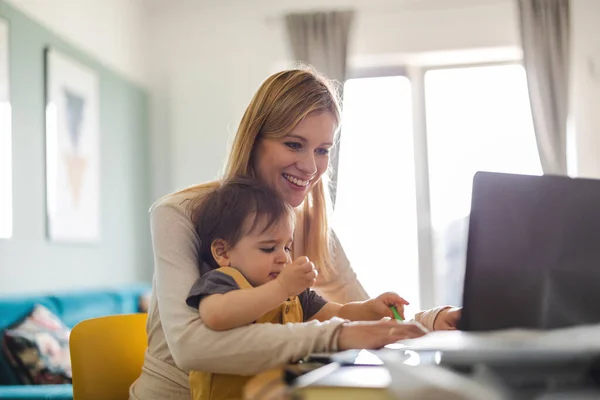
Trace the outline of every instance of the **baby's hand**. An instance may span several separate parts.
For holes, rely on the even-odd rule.
[[[395,318],[389,306],[395,306],[400,315],[404,320],[404,306],[409,304],[408,302],[397,294],[392,292],[386,292],[377,297],[378,298],[371,299],[363,303],[364,305],[366,314],[370,317],[368,320],[374,320],[386,317]]]
[[[314,285],[318,274],[313,263],[306,256],[300,257],[293,262],[285,266],[279,275],[276,280],[282,287],[287,294],[288,298],[299,294],[308,288]]]

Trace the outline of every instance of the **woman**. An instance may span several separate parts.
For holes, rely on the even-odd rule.
[[[333,351],[354,348],[378,348],[398,340],[420,336],[424,333],[419,324],[398,325],[393,321],[350,323],[338,319],[322,322],[314,321],[292,325],[258,324],[238,328],[225,332],[212,332],[202,322],[197,311],[185,305],[190,286],[198,279],[198,240],[191,219],[190,200],[203,196],[216,188],[217,182],[196,186],[168,196],[157,203],[150,212],[155,262],[153,289],[148,318],[148,348],[141,376],[130,390],[130,398],[143,400],[166,399],[190,399],[188,373],[192,370],[220,373],[250,375],[303,357],[313,352]],[[294,237],[293,258],[305,255],[318,267],[319,275],[314,289],[328,300],[343,303],[368,299],[367,294],[358,282],[336,237],[330,234],[328,223],[329,196],[325,174],[329,164],[329,153],[334,144],[341,118],[339,104],[330,83],[311,70],[289,70],[272,75],[260,87],[245,112],[236,135],[224,175],[225,179],[237,176],[253,176],[268,184],[296,209],[298,218]],[[460,311],[444,307],[419,313],[415,319],[429,329],[453,329]],[[384,309],[370,318],[376,321],[390,312]]]

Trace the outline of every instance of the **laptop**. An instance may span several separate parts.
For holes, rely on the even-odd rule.
[[[482,172],[474,175],[463,299],[463,311],[459,329],[466,331],[485,331],[512,328],[528,328],[551,329],[586,324],[600,323],[600,180],[582,179],[554,176],[535,176]]]
[[[485,366],[482,371],[522,398],[533,398],[532,393],[563,393],[563,398],[574,398],[572,394],[581,390],[590,390],[596,398],[600,398],[600,324],[600,308],[600,181],[552,176],[533,176],[479,172],[474,177],[468,237],[462,316],[458,331],[433,332],[421,338],[402,341],[383,350],[427,354],[437,351],[439,365],[476,375],[481,365]]]

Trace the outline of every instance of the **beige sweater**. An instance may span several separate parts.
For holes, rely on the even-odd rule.
[[[199,241],[191,222],[186,200],[200,192],[175,194],[159,201],[151,211],[151,225],[155,265],[152,294],[147,322],[148,346],[141,376],[130,388],[130,398],[143,400],[190,399],[188,372],[192,370],[201,370],[209,372],[249,375],[295,360],[300,359],[313,352],[325,352],[335,327],[343,322],[337,318],[326,322],[313,321],[304,323],[283,325],[271,324],[250,325],[223,332],[212,331],[204,325],[197,310],[188,307],[185,301],[190,288],[199,276],[197,256]],[[359,283],[339,242],[335,238],[334,247],[336,273],[328,282],[320,275],[314,289],[328,300],[342,303],[367,299],[367,294]],[[432,331],[435,317],[442,308],[421,312],[415,318]],[[303,243],[294,242],[295,256],[302,255]],[[303,237],[297,232],[296,237]]]

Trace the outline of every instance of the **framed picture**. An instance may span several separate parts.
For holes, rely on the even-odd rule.
[[[12,146],[11,113],[9,75],[9,26],[7,21],[0,18],[0,239],[11,238],[13,229],[12,212]]]
[[[95,242],[100,240],[100,176],[99,81],[97,75],[94,71],[49,47],[45,52],[46,84],[46,177],[48,237],[51,241],[72,242]]]

